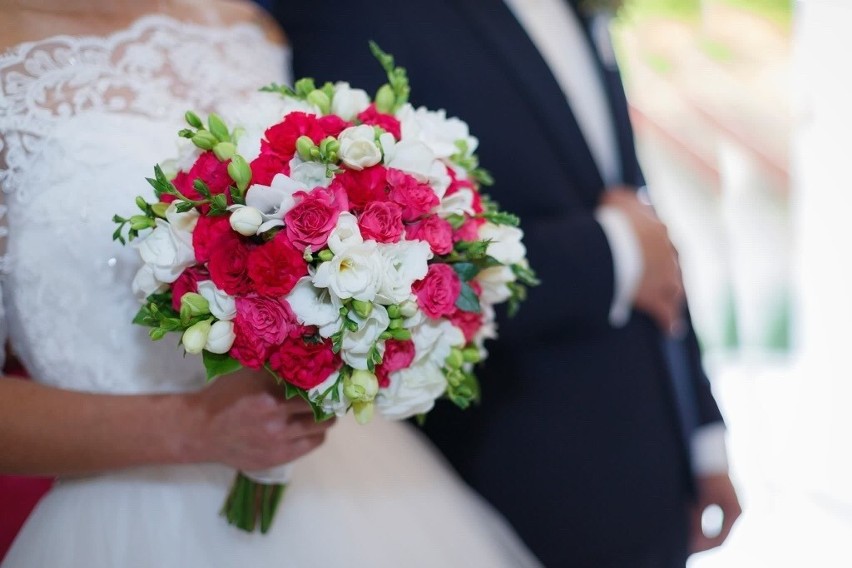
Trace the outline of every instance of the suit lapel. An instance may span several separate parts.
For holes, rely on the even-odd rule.
[[[497,54],[506,72],[528,102],[531,113],[536,117],[540,127],[563,158],[562,162],[570,177],[577,180],[577,186],[589,204],[594,204],[604,183],[576,120],[555,78],[533,43],[509,9],[502,1],[488,0],[458,0],[458,5],[471,27],[491,51]]]

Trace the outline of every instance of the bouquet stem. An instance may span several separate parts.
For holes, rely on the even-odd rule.
[[[265,484],[254,481],[247,477],[242,472],[238,472],[222,510],[221,514],[226,517],[228,523],[248,532],[253,532],[260,521],[260,532],[264,534],[268,532],[286,488],[285,484]]]

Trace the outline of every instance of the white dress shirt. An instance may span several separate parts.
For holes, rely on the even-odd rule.
[[[600,79],[595,58],[580,21],[565,0],[504,0],[541,54],[566,97],[601,174],[605,187],[619,183],[621,166],[615,130],[606,93]],[[641,251],[636,235],[627,217],[616,208],[603,206],[596,210],[595,217],[602,227],[610,245],[614,266],[614,295],[610,313],[610,323],[615,327],[623,326],[629,320],[636,292],[644,269]],[[697,429],[692,438],[693,471],[698,475],[728,472],[724,425],[713,424]],[[596,41],[603,39],[598,33]]]

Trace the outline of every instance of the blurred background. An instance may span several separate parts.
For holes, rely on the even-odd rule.
[[[649,190],[681,253],[685,283],[713,386],[728,423],[732,474],[746,511],[724,548],[694,557],[689,568],[796,566],[819,567],[852,566],[852,552],[843,537],[852,534],[852,465],[850,461],[852,378],[847,327],[852,315],[852,279],[849,175],[846,171],[852,118],[849,106],[852,1],[838,0],[627,0],[612,25],[613,38],[623,73]]]

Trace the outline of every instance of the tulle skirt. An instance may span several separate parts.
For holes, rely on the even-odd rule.
[[[366,567],[539,567],[538,563],[495,511],[459,481],[421,435],[408,425],[374,420],[369,426],[359,426],[346,417],[333,428],[324,447],[298,462],[273,525],[266,535],[244,533],[228,525],[218,513],[234,476],[234,470],[216,465],[178,466],[139,468],[103,475],[61,480],[40,503],[14,543],[2,568],[37,567],[89,568],[150,567],[212,568],[237,566],[303,568]]]

